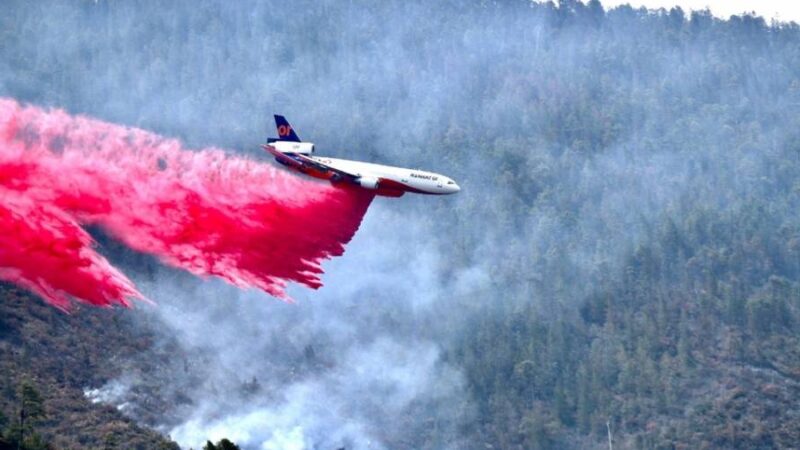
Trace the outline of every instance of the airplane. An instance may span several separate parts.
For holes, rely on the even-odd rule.
[[[268,138],[267,143],[261,146],[274,157],[277,162],[294,170],[313,177],[327,180],[334,184],[341,183],[348,183],[370,190],[374,190],[377,195],[392,197],[400,197],[407,192],[436,195],[452,194],[460,191],[460,187],[452,179],[437,173],[350,160],[314,156],[314,143],[301,141],[288,121],[282,115],[274,115],[278,138]]]

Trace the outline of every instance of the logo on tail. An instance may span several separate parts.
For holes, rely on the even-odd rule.
[[[279,140],[286,141],[301,142],[300,138],[297,135],[294,131],[292,127],[285,118],[284,116],[280,115],[274,115]]]

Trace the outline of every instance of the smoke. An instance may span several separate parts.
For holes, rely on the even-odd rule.
[[[142,322],[158,325],[165,340],[176,340],[181,351],[154,368],[125,366],[125,376],[87,391],[129,414],[171,436],[185,448],[198,448],[205,439],[218,440],[225,436],[246,449],[279,448],[361,449],[410,448],[427,441],[433,448],[465,448],[459,428],[473,413],[462,372],[451,363],[437,338],[450,330],[437,330],[438,322],[432,314],[448,314],[447,307],[436,300],[445,295],[462,295],[485,281],[482,275],[463,270],[443,279],[439,270],[443,263],[437,250],[416,236],[430,235],[429,227],[409,217],[394,201],[376,203],[362,225],[360,234],[348,245],[348,257],[329,261],[325,266],[327,287],[313,293],[289,288],[295,304],[270,301],[262,292],[240,290],[216,280],[201,281],[165,267],[151,274],[137,273],[133,277],[147,297],[158,299],[158,307],[136,308]],[[154,391],[160,398],[177,399],[163,414],[153,415]],[[404,227],[386,225],[404,223]]]
[[[425,396],[433,396],[426,401],[433,402],[449,398],[463,389],[463,382],[459,374],[451,369],[438,367],[439,352],[432,343],[422,344],[420,348],[407,347],[387,339],[380,339],[370,344],[351,347],[336,367],[315,377],[288,383],[282,390],[280,399],[269,404],[247,403],[242,412],[215,416],[211,411],[198,411],[194,416],[171,431],[171,436],[179,442],[190,447],[200,447],[205,436],[217,440],[226,437],[247,445],[247,448],[275,449],[294,448],[327,448],[378,449],[385,448],[384,439],[401,431],[410,423],[404,416],[414,402]],[[385,424],[382,428],[374,427],[375,422]],[[430,391],[427,386],[437,386]]]
[[[67,308],[71,297],[93,305],[129,304],[130,298],[143,298],[132,282],[95,250],[92,239],[82,226],[95,224],[137,251],[157,255],[163,262],[201,276],[215,275],[240,288],[256,287],[277,297],[289,299],[285,292],[288,281],[314,288],[321,287],[321,260],[340,255],[357,229],[373,195],[361,190],[335,187],[302,179],[264,164],[230,156],[215,148],[196,152],[183,150],[178,142],[137,129],[123,127],[55,111],[21,106],[11,99],[0,99],[0,191],[4,200],[0,210],[1,278],[28,288],[58,307]]]
[[[715,205],[729,211],[742,198],[768,194],[779,164],[762,164],[762,156],[784,149],[784,130],[795,130],[794,118],[794,34],[776,29],[769,49],[733,23],[717,27],[730,31],[730,42],[719,44],[699,33],[696,39],[679,38],[694,30],[687,17],[637,12],[631,8],[571,14],[580,2],[563,2],[563,8],[526,2],[369,2],[299,1],[288,16],[282,2],[201,2],[181,0],[154,10],[129,2],[44,2],[16,7],[0,17],[5,29],[0,87],[8,95],[178,136],[195,147],[214,144],[244,152],[258,146],[270,113],[286,113],[303,138],[313,139],[324,154],[429,169],[454,177],[465,191],[448,198],[413,197],[375,203],[348,249],[348,257],[325,262],[326,287],[313,293],[287,288],[297,304],[267,301],[266,296],[171,270],[130,267],[108,255],[159,308],[137,307],[130,315],[179,343],[183,351],[170,363],[125,367],[126,378],[110,382],[107,389],[122,394],[104,398],[188,445],[225,434],[247,449],[300,445],[304,448],[370,447],[403,448],[484,448],[505,431],[492,426],[517,420],[494,414],[507,400],[492,394],[503,389],[474,383],[490,373],[507,374],[514,355],[526,353],[507,344],[516,323],[538,317],[555,318],[619,276],[630,253],[657,233],[661,218],[680,217],[693,205]],[[496,354],[471,354],[471,341],[496,336]],[[763,127],[740,126],[754,114],[760,115]],[[375,404],[386,403],[394,417],[375,414]],[[408,372],[420,373],[416,383],[398,382]],[[386,374],[385,383],[375,383],[376,374]],[[158,402],[171,402],[162,414]]]

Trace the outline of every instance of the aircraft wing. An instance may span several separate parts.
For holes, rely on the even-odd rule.
[[[333,167],[320,162],[316,161],[305,155],[301,154],[296,154],[295,157],[301,160],[304,164],[324,173],[328,172],[332,172],[342,178],[352,181],[358,180],[359,176]]]
[[[345,179],[351,181],[356,181],[359,177],[359,176],[333,167],[319,162],[303,154],[297,153],[293,153],[290,155],[282,153],[270,145],[263,145],[263,148],[276,157],[280,161],[295,167],[309,167],[315,170],[323,173],[327,173],[331,172],[336,175],[341,179]]]
[[[264,149],[275,157],[277,161],[292,167],[298,168],[302,166],[302,163],[287,155],[279,151],[270,145],[261,145]]]

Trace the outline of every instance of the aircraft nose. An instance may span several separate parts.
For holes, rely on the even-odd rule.
[[[461,190],[460,186],[456,183],[454,183],[450,186],[452,194],[453,193],[456,193],[460,191]]]

